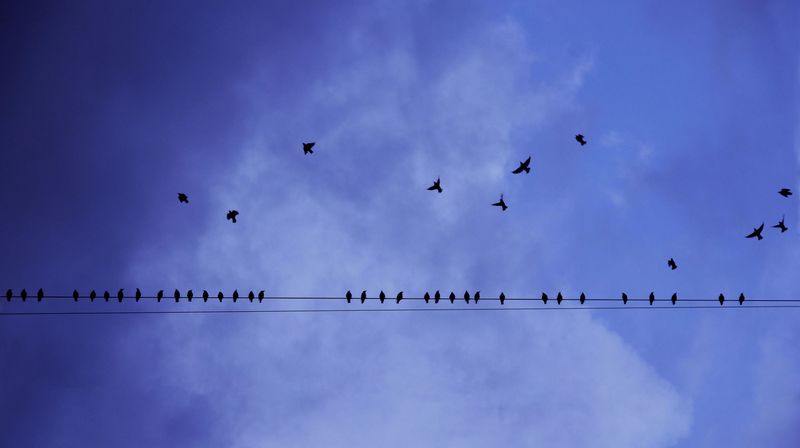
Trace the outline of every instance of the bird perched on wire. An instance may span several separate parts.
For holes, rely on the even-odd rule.
[[[521,161],[519,167],[512,171],[513,174],[519,174],[523,172],[523,171],[526,173],[530,173],[530,166],[531,157],[529,156],[525,161]]]
[[[557,304],[560,305],[564,298],[563,297],[561,292],[558,292],[556,300],[557,300]]]
[[[217,297],[220,303],[222,302],[224,298],[224,294],[220,291],[219,290]]]
[[[585,303],[586,297],[584,293],[582,292],[579,298],[580,302],[580,304],[584,304]]]
[[[248,295],[248,298],[251,303],[254,301],[255,297],[255,295],[253,291],[251,290]]]
[[[209,294],[207,290],[203,290],[202,295],[203,301],[206,302],[208,301],[209,295]]]
[[[745,295],[742,293],[740,293],[739,300],[739,304],[742,305],[744,303],[745,299]]]
[[[138,302],[139,302],[142,296],[142,294],[139,288],[137,286],[135,293],[135,301]]]
[[[258,300],[261,304],[265,297],[265,292],[264,290],[260,290],[258,294]]]
[[[454,302],[456,297],[453,291],[452,290],[449,296],[450,297],[448,297],[452,305]]]
[[[366,298],[367,300],[367,295],[366,290],[363,290],[360,297],[360,300],[362,304],[365,303]]]
[[[622,295],[622,300],[624,305],[627,304],[628,300],[628,298],[627,294],[623,292]]]
[[[780,221],[775,225],[771,227],[776,228],[777,228],[781,230],[781,234],[789,229],[785,226],[784,219],[785,221],[785,214]]]
[[[186,295],[189,302],[191,302],[193,298],[193,292],[191,289],[187,291]]]
[[[97,295],[94,289],[90,293],[89,298],[90,296],[90,301],[93,302],[97,296]]]
[[[381,290],[379,294],[379,299],[380,303],[384,303],[386,297],[384,292]]]
[[[671,297],[671,301],[673,305],[675,305],[678,299],[677,294],[678,293],[673,293],[673,295]]]
[[[669,267],[673,270],[677,269],[677,265],[673,258],[670,258],[667,263]]]
[[[78,302],[79,294],[77,290],[74,290],[72,295],[74,302]]]
[[[470,296],[468,292],[469,291],[465,291],[464,296],[465,301],[468,305]]]
[[[580,143],[581,146],[583,146],[587,144],[587,142],[582,134],[577,134],[575,137],[576,141]]]
[[[226,215],[226,219],[232,221],[232,223],[236,223],[237,221],[237,217],[240,213],[236,210],[229,210]]]
[[[652,306],[655,300],[654,292],[651,292],[649,296],[649,304]]]
[[[430,302],[430,294],[426,291],[424,295],[425,304]]]
[[[757,227],[759,228],[754,228],[753,232],[746,236],[746,238],[751,238],[756,237],[758,241],[763,239],[763,238],[761,234],[763,230],[764,226],[764,223],[762,222],[761,226]]]
[[[182,193],[178,193],[178,198],[180,203],[189,203],[188,197],[186,194]]]
[[[441,295],[439,290],[438,289],[435,293],[435,297],[434,302],[436,304],[438,304],[441,298]]]
[[[303,147],[303,151],[304,155],[311,154],[315,151],[312,150],[313,146],[314,148],[315,142],[310,142],[308,143],[302,143]]]
[[[783,196],[787,198],[792,195],[792,191],[788,188],[782,188],[778,193]]]
[[[41,302],[44,296],[44,293],[42,288],[39,288],[38,292],[37,290],[37,301],[40,302]]]
[[[504,304],[506,297],[504,293],[502,291],[499,296],[499,300],[501,305],[505,305]]]
[[[432,186],[427,188],[428,191],[437,191],[438,193],[442,193],[442,188],[440,184],[440,178],[437,177],[437,179],[433,184]]]
[[[124,291],[121,287],[121,289],[119,289],[117,294],[118,302],[121,303],[124,297]]]
[[[10,302],[13,296],[13,291],[10,289],[9,288],[6,292],[6,298],[8,302]]]
[[[490,205],[494,206],[498,206],[502,208],[502,211],[504,211],[508,208],[504,200],[503,194],[501,194],[501,197],[499,201]]]
[[[179,302],[180,297],[180,293],[178,289],[175,289],[173,296],[175,300],[176,303]]]
[[[164,291],[163,290],[159,290],[156,296],[157,300],[157,302],[160,302],[162,299],[164,295]]]
[[[108,302],[110,298],[110,294],[108,290],[104,291],[103,297],[106,302]]]
[[[542,303],[546,305],[548,300],[549,299],[547,294],[543,292],[541,296]]]
[[[398,293],[396,297],[396,302],[398,305],[403,298],[403,293],[402,291]]]
[[[345,295],[346,301],[348,304],[351,303],[352,298],[352,294],[350,290],[348,290]]]
[[[22,289],[20,293],[20,296],[23,302],[26,301],[28,295],[26,289]]]
[[[235,289],[232,295],[234,304],[237,300],[238,300],[239,296],[238,290]]]
[[[721,293],[718,298],[719,302],[721,306],[724,304],[725,299],[723,294]]]

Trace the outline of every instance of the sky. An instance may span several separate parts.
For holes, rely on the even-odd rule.
[[[484,297],[537,297],[543,292],[594,297],[645,296],[717,297],[796,298],[800,295],[800,221],[797,198],[777,195],[784,186],[800,192],[798,4],[792,1],[624,1],[378,1],[328,2],[14,2],[0,3],[0,207],[0,287],[66,294],[90,290],[266,290],[272,296],[338,296],[348,290],[419,296],[425,291],[480,291]],[[796,447],[800,441],[800,312],[793,309],[620,311],[48,316],[0,316],[0,445],[77,447],[482,446]],[[23,303],[2,301],[0,312],[50,310],[205,309],[211,304]],[[762,242],[743,237],[763,221],[767,224]],[[296,306],[240,302],[221,309]],[[531,174],[509,173],[531,155]],[[502,192],[509,210],[489,206]],[[301,153],[305,141],[316,141],[313,156]],[[789,232],[769,228],[784,215]],[[241,212],[235,225],[224,219],[229,209]],[[443,194],[425,190],[439,176]],[[188,193],[190,204],[178,204],[177,192]],[[582,148],[573,138],[579,132],[590,142]]]

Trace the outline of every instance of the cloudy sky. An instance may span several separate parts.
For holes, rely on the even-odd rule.
[[[757,1],[516,1],[500,2],[419,0],[357,2],[3,2],[0,6],[0,206],[0,287],[59,293],[90,290],[267,290],[269,295],[328,296],[364,289],[417,296],[436,289],[536,297],[543,292],[599,297],[667,295],[790,298],[800,296],[800,219],[797,199],[778,196],[780,187],[800,190],[798,6],[793,0]],[[485,446],[796,447],[800,441],[800,312],[792,309],[278,314],[0,317],[0,445],[50,447]],[[2,302],[0,310],[210,309],[208,304],[26,304]],[[742,238],[763,221],[772,226],[785,214],[788,233],[766,228],[763,242]],[[533,157],[530,175],[509,174],[527,156]],[[239,304],[240,309],[333,304]],[[510,208],[504,213],[489,205],[503,193]],[[303,141],[317,141],[313,156],[302,155]],[[229,208],[241,212],[236,225],[224,220]],[[444,194],[425,191],[440,176]],[[572,137],[580,131],[590,143],[581,148]],[[178,204],[176,192],[189,193],[189,205]],[[671,256],[680,264],[675,272],[665,266]]]

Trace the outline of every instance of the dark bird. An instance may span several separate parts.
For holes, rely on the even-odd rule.
[[[110,298],[110,294],[108,290],[104,291],[103,297],[106,302],[108,302]]]
[[[347,303],[351,303],[352,298],[352,294],[350,290],[349,289],[346,293],[346,301]]]
[[[655,300],[655,297],[653,292],[651,292],[649,296],[649,304],[652,306]]]
[[[77,290],[74,290],[72,296],[75,302],[77,302],[79,297],[79,294]]]
[[[502,292],[501,291],[499,298],[500,304],[503,305],[505,301],[505,294]]]
[[[222,302],[224,298],[224,294],[220,291],[219,290],[217,297],[220,303]]]
[[[124,291],[121,287],[121,289],[119,289],[117,294],[118,302],[121,303],[124,297]]]
[[[627,304],[628,300],[628,298],[627,294],[623,292],[622,295],[622,300],[624,305]]]
[[[724,295],[721,293],[718,298],[720,305],[722,306],[725,300]]]
[[[135,301],[138,302],[139,302],[142,296],[141,292],[139,288],[136,288],[135,295]]]
[[[239,296],[238,290],[234,290],[232,297],[233,297],[233,301],[234,303],[238,300]]]
[[[582,134],[577,134],[575,137],[576,141],[580,143],[581,147],[582,146],[587,144],[587,142]]]
[[[516,169],[511,172],[514,174],[519,174],[523,172],[530,173],[530,169],[529,165],[530,165],[531,158],[530,156],[524,161],[520,162],[520,166]]]
[[[402,291],[398,293],[396,297],[396,302],[398,305],[403,298],[403,293]]]
[[[441,295],[438,289],[435,293],[435,298],[434,303],[437,304],[438,304],[441,298]]]
[[[227,213],[226,218],[227,220],[231,220],[233,224],[237,222],[237,217],[239,214],[240,213],[236,210],[229,210]]]
[[[560,305],[564,298],[563,297],[561,293],[562,292],[558,292],[556,300],[557,300],[557,304]]]
[[[492,204],[490,205],[494,206],[498,206],[502,208],[502,211],[504,211],[508,208],[504,201],[504,198],[502,193],[501,196],[500,201]]]
[[[37,300],[39,303],[43,299],[44,293],[42,288],[40,288],[37,292]]]
[[[89,298],[90,296],[90,301],[92,301],[93,302],[97,296],[96,292],[93,289],[90,293]]]
[[[385,294],[381,289],[379,296],[380,303],[384,303],[385,298],[386,298]]]
[[[742,305],[744,303],[745,299],[745,297],[743,293],[740,293],[739,300],[739,304]]]
[[[465,291],[464,296],[465,301],[468,305],[470,296],[469,293],[466,291]]]
[[[6,292],[6,300],[10,302],[13,296],[13,291],[10,289],[9,288]]]
[[[186,194],[182,193],[178,193],[178,198],[180,203],[189,203],[188,197]]]
[[[314,148],[315,142],[311,142],[309,143],[303,143],[302,142],[304,155],[307,154],[313,154],[314,151],[312,150],[313,146]]]
[[[547,294],[543,292],[541,296],[541,299],[544,304],[547,304],[548,299],[549,299]]]
[[[788,230],[789,229],[785,226],[784,219],[785,221],[785,216],[783,216],[779,223],[771,227],[780,229],[782,233]]]
[[[180,293],[178,289],[175,289],[173,296],[175,300],[176,303],[179,302],[180,297]]]
[[[584,293],[582,292],[579,298],[581,304],[584,304],[586,299],[586,297]]]
[[[363,290],[361,294],[360,299],[362,304],[366,302],[365,301],[367,297],[366,290]]]
[[[190,290],[188,290],[186,295],[189,302],[191,302],[193,298],[193,292],[190,288]]]
[[[426,303],[429,303],[430,299],[431,298],[429,293],[427,291],[424,296],[424,299]]]
[[[478,302],[480,299],[480,291],[476,291],[474,298],[475,304],[478,304]]]
[[[23,302],[26,301],[27,297],[27,292],[24,288],[20,293],[20,296]]]
[[[677,265],[673,258],[670,258],[668,261],[668,266],[673,270],[677,269]]]
[[[454,303],[456,297],[455,296],[454,292],[451,291],[449,297],[451,304]]]
[[[265,297],[265,292],[264,290],[260,290],[258,294],[258,300],[260,304],[264,299]]]
[[[678,299],[677,297],[677,293],[673,293],[673,295],[671,297],[671,301],[673,305],[675,305]]]
[[[762,232],[764,227],[764,223],[762,223],[758,228],[754,228],[753,232],[746,236],[746,238],[751,238],[755,237],[759,240],[763,239],[761,232]]]
[[[782,188],[779,192],[779,194],[787,198],[793,194],[789,188]]]
[[[164,293],[164,291],[163,290],[159,290],[156,297],[157,297],[157,302],[160,302],[162,300]]]
[[[440,178],[437,178],[437,179],[433,184],[432,186],[427,188],[428,191],[437,191],[438,193],[442,193],[443,190],[442,189],[440,183]]]
[[[255,295],[253,291],[251,290],[248,295],[248,298],[251,303],[254,301],[255,297]]]
[[[209,297],[209,294],[207,290],[203,290],[202,297],[204,302],[207,302]]]

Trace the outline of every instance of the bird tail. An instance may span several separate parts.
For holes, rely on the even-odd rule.
[[[440,186],[438,187],[437,188],[438,193],[442,193],[443,191],[441,187]]]
[[[763,238],[761,235],[757,235],[757,240],[762,240]]]
[[[530,173],[530,167],[525,167],[524,169],[526,173]]]

